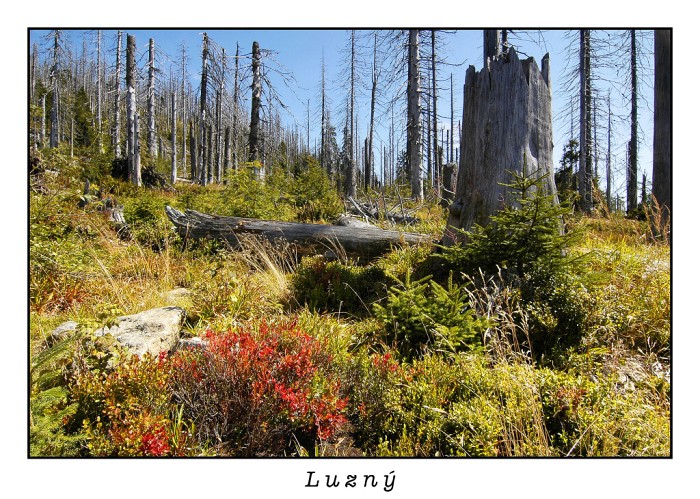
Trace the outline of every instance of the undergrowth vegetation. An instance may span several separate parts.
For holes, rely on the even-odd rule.
[[[290,170],[273,169],[263,181],[250,173],[255,165],[243,165],[219,186],[178,185],[168,191],[137,188],[108,176],[107,167],[56,150],[43,156],[44,172],[31,178],[29,201],[29,306],[30,376],[29,453],[36,456],[670,456],[670,246],[650,236],[648,223],[609,214],[582,216],[552,205],[536,180],[515,175],[510,189],[522,193],[520,205],[498,213],[487,227],[475,227],[457,243],[443,247],[399,247],[364,267],[344,258],[300,257],[291,246],[245,237],[236,251],[217,240],[182,240],[165,216],[165,205],[217,214],[311,222],[331,222],[344,210],[340,197],[314,158],[304,158]],[[120,316],[174,303],[188,311],[183,332],[206,345],[139,359],[128,354],[111,336],[96,337],[92,332]],[[445,227],[445,212],[436,204],[418,206],[403,198],[404,207],[412,209],[419,222],[406,230],[427,232],[439,240]],[[106,200],[122,206],[129,233],[117,231],[109,220]],[[95,199],[84,199],[84,179],[90,179]],[[69,332],[54,331],[66,320],[77,323]],[[171,292],[181,287],[188,291],[174,299]]]

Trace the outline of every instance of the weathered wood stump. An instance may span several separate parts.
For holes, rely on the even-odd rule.
[[[503,184],[513,181],[509,171],[523,172],[523,160],[527,175],[545,176],[549,193],[556,193],[552,160],[553,150],[549,55],[544,55],[541,72],[533,57],[520,61],[513,47],[507,54],[487,59],[484,68],[478,72],[471,65],[466,72],[459,167],[454,201],[450,206],[446,233],[443,238],[443,244],[452,244],[457,238],[454,228],[469,230],[474,224],[487,225],[492,215],[500,209],[515,202]]]
[[[392,248],[407,245],[429,244],[432,238],[427,235],[387,230],[371,227],[349,227],[264,220],[245,218],[208,215],[191,210],[187,210],[183,213],[169,206],[165,207],[167,215],[183,238],[217,238],[225,240],[234,248],[239,246],[239,234],[252,234],[261,236],[273,242],[280,240],[294,245],[299,254],[324,254],[328,251],[343,250],[349,258],[358,258],[362,261],[368,261],[381,255]]]

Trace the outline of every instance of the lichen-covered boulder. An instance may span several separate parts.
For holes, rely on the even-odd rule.
[[[181,326],[186,311],[180,307],[168,306],[144,311],[133,315],[117,317],[115,324],[109,327],[105,326],[95,332],[95,336],[111,335],[132,353],[141,357],[147,353],[156,357],[160,352],[173,350],[179,342]]]

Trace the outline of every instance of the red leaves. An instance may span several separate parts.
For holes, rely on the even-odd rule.
[[[347,420],[343,414],[347,402],[338,395],[340,387],[332,371],[331,360],[324,343],[303,332],[294,322],[272,323],[263,322],[256,328],[246,327],[219,333],[210,330],[203,334],[208,343],[207,350],[179,352],[173,359],[175,377],[182,400],[206,401],[209,412],[213,410],[228,416],[218,419],[230,428],[217,427],[216,434],[235,435],[261,433],[268,435],[282,435],[288,441],[292,433],[314,439],[330,439]],[[188,406],[188,412],[194,414],[200,409]],[[227,417],[237,413],[237,417]]]

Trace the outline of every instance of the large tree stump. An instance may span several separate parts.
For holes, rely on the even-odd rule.
[[[442,244],[449,245],[460,239],[454,228],[469,230],[474,224],[487,225],[496,211],[515,202],[503,184],[513,181],[509,171],[523,172],[523,162],[525,158],[527,174],[546,175],[546,184],[551,193],[556,193],[552,160],[553,150],[549,56],[543,56],[541,72],[533,57],[520,61],[512,47],[507,54],[487,59],[485,67],[477,73],[473,65],[466,72],[459,168],[454,201],[449,207],[449,218]]]

